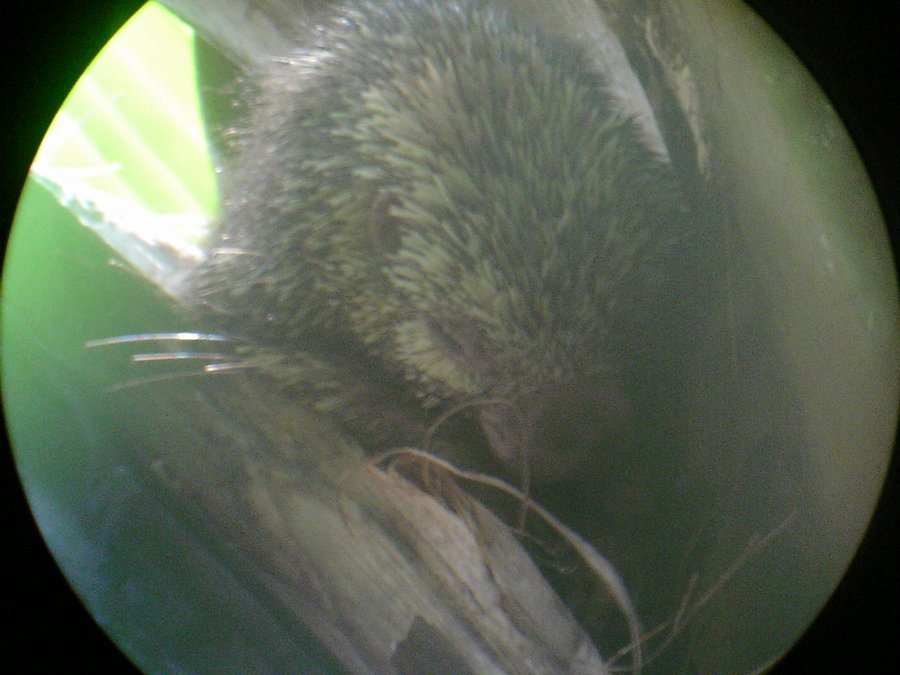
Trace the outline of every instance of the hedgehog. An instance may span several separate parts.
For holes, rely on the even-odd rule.
[[[641,370],[642,346],[652,342],[676,283],[673,262],[691,227],[683,191],[666,153],[651,141],[610,80],[578,44],[545,33],[527,17],[491,2],[348,0],[311,28],[296,50],[276,58],[248,79],[247,114],[228,130],[229,147],[220,172],[224,208],[215,242],[190,280],[188,297],[218,326],[241,339],[244,363],[271,375],[298,403],[332,417],[371,453],[402,445],[421,446],[433,431],[433,446],[452,454],[483,454],[506,470],[550,482],[575,477],[608,453],[627,451],[635,421],[635,374]]]

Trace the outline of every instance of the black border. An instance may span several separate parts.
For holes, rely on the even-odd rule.
[[[863,158],[887,223],[897,269],[900,243],[900,61],[895,26],[885,3],[868,1],[851,3],[839,0],[747,0],[750,5],[780,34],[815,76],[837,110]],[[885,664],[894,662],[900,630],[900,463],[896,436],[893,456],[883,494],[855,560],[821,614],[784,659],[770,672],[779,675],[819,672],[882,672]]]
[[[889,227],[896,261],[900,210],[900,132],[900,82],[894,20],[882,3],[839,0],[751,0],[749,4],[774,26],[816,76],[841,115],[861,153],[874,184]],[[73,84],[105,42],[143,4],[132,0],[82,0],[78,2],[33,1],[17,8],[15,18],[0,23],[6,55],[0,110],[4,132],[0,208],[0,221],[8,228],[29,165],[43,134]],[[0,662],[33,672],[60,672],[81,667],[113,673],[136,672],[89,616],[56,567],[35,528],[8,451],[2,453],[2,491],[4,522],[12,532],[4,547],[11,566],[6,572],[7,641]],[[780,675],[811,672],[868,672],[882,662],[892,662],[900,629],[897,588],[900,565],[900,470],[895,456],[880,506],[851,569],[818,619],[774,672]]]
[[[7,235],[28,168],[52,119],[73,86],[94,57],[118,29],[144,4],[136,0],[62,0],[36,0],[19,6],[0,26],[5,53],[0,110],[3,133],[0,191],[0,222]],[[94,672],[123,674],[139,672],[91,618],[57,567],[36,528],[8,451],[2,452],[2,499],[5,529],[12,534],[4,545],[6,597],[4,603],[8,620],[0,662],[0,671],[60,673],[84,669]],[[3,450],[9,450],[4,417]]]

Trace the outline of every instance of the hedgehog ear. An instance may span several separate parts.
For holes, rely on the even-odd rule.
[[[400,205],[400,200],[397,195],[389,191],[380,191],[372,202],[368,222],[368,232],[369,238],[376,251],[383,253],[393,253],[399,249],[401,241],[401,222],[394,212],[395,208]]]

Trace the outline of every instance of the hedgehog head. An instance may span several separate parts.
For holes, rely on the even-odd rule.
[[[400,375],[425,406],[449,406],[481,401],[481,424],[497,457],[514,463],[550,444],[568,445],[568,426],[592,429],[586,441],[594,445],[627,425],[628,405],[618,383],[620,346],[663,278],[665,256],[684,216],[668,160],[649,148],[602,78],[576,48],[548,41],[509,17],[461,3],[423,18],[371,8],[366,17],[349,13],[339,25],[323,32],[319,48],[296,53],[272,75],[278,103],[260,105],[265,147],[255,149],[259,174],[276,176],[265,204],[250,204],[286,244],[266,256],[273,293],[306,309],[292,315],[285,335],[304,333],[312,321],[354,336],[373,358]],[[561,439],[543,438],[550,426]]]

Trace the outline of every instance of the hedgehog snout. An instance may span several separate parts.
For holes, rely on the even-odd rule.
[[[609,453],[627,449],[631,432],[631,407],[613,378],[588,377],[562,383],[551,383],[503,402],[486,405],[480,410],[480,423],[489,445],[497,459],[512,470],[520,473],[525,469],[533,481],[549,483],[577,478],[598,467]]]

